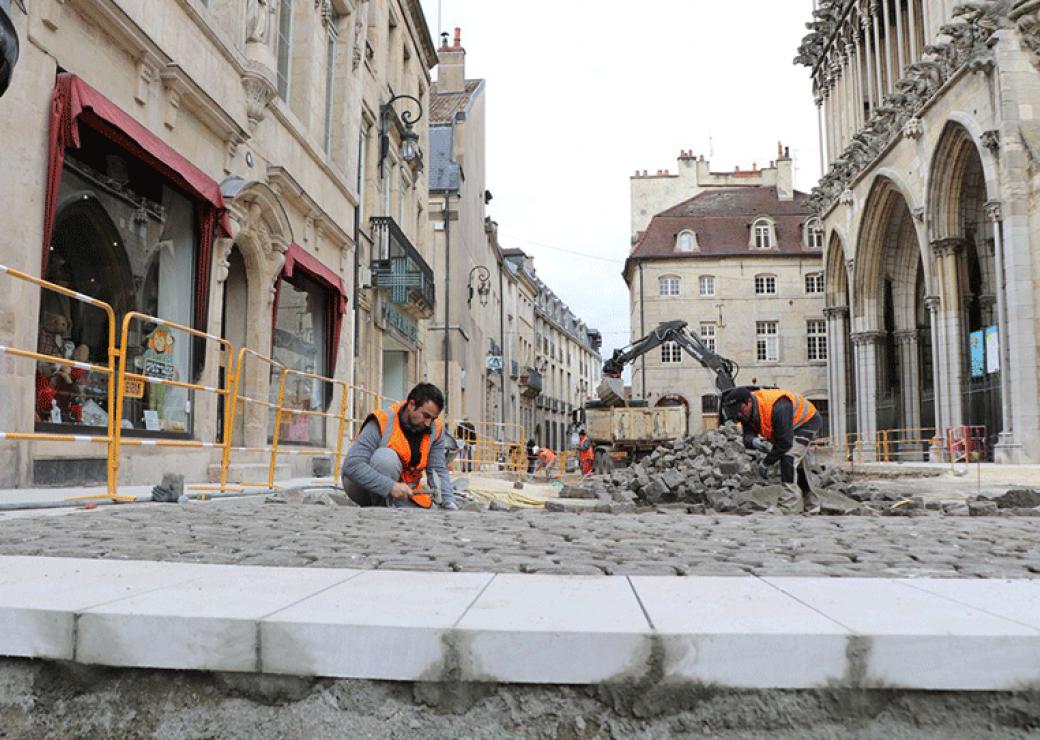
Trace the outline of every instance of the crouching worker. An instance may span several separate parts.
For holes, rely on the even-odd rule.
[[[377,410],[370,413],[346,455],[342,470],[343,486],[348,496],[360,506],[385,506],[430,509],[435,503],[448,510],[458,509],[446,463],[446,435],[439,417],[444,405],[443,394],[435,385],[421,382],[413,388],[404,402],[392,406],[389,411]],[[425,471],[430,489],[422,489],[422,478]]]
[[[745,447],[767,451],[766,457],[758,467],[758,474],[765,479],[768,467],[779,461],[783,493],[778,502],[778,507],[785,513],[818,513],[820,509],[818,500],[813,488],[813,476],[806,457],[812,442],[821,431],[821,417],[811,402],[797,393],[780,389],[764,389],[752,391],[740,386],[725,394],[723,401],[727,419],[740,421],[743,429]],[[771,449],[762,439],[771,443]]]

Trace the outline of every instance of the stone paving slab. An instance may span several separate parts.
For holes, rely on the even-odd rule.
[[[955,597],[962,591],[975,598],[974,582],[953,582],[961,585],[948,588],[945,598],[930,592],[924,579],[920,589],[899,580],[848,578],[844,579],[768,578],[767,582],[811,608],[845,626],[858,636],[850,651],[851,667],[867,686],[906,686],[942,690],[971,690],[984,684],[995,690],[1012,690],[1040,682],[1040,630],[968,605]],[[990,583],[990,596],[995,599],[1021,601],[1023,592],[1031,596],[1038,586],[1032,581],[1002,581]]]
[[[1031,604],[1038,584],[1020,580],[990,581],[984,594],[970,581],[803,578],[600,577],[315,570],[0,557],[0,636],[0,655],[54,657],[106,665],[199,669],[232,664],[242,671],[400,680],[563,684],[660,682],[738,688],[887,688],[938,690],[1016,690],[1040,683],[1040,629],[967,604],[981,598],[1007,604]],[[40,636],[54,623],[72,649],[39,653]],[[89,622],[92,615],[119,616],[102,630]],[[66,586],[75,598],[54,596]],[[219,655],[199,661],[208,650]]]

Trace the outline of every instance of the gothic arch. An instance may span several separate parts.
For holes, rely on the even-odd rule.
[[[825,263],[825,305],[829,307],[848,306],[848,274],[846,266],[845,248],[843,240],[836,231],[831,234],[826,250]]]

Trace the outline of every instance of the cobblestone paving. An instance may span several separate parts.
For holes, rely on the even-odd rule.
[[[231,502],[113,507],[61,516],[0,521],[0,555],[37,555],[281,566],[341,567],[408,570],[596,574],[930,577],[1040,577],[1040,520],[1033,518],[976,518],[930,516],[914,518],[735,516],[696,516],[670,512],[619,515],[550,513],[538,510],[515,513],[418,512],[269,504],[253,499]]]

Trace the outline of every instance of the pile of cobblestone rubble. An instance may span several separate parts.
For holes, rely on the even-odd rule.
[[[769,468],[769,479],[763,480],[756,471],[757,464],[765,458],[765,452],[745,449],[740,429],[736,424],[726,424],[722,428],[675,440],[661,446],[637,464],[589,479],[580,485],[564,487],[560,499],[599,499],[595,510],[622,512],[648,507],[684,509],[689,513],[722,513],[745,514],[776,511],[776,504],[781,492],[778,464]],[[1040,514],[1040,492],[1029,489],[1012,490],[998,499],[944,501],[905,496],[854,482],[844,470],[811,461],[811,468],[822,514],[874,516],[921,516],[932,512],[953,515]],[[549,502],[548,509],[568,510],[567,503]]]

